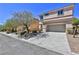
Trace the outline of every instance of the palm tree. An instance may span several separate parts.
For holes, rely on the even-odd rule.
[[[72,21],[73,29],[73,36],[75,39],[75,36],[77,33],[79,23],[79,19],[75,18],[74,17]]]

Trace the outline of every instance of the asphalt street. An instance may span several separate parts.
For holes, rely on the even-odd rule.
[[[0,34],[0,55],[62,55],[60,53],[46,49],[42,47],[40,47],[30,43],[19,40],[12,38],[2,34]]]

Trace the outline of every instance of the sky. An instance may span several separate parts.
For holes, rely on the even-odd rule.
[[[34,17],[39,17],[40,14],[48,11],[56,9],[61,8],[65,6],[70,5],[69,3],[0,3],[0,24],[2,24],[6,22],[6,20],[10,18],[13,13],[17,11],[21,11],[25,10],[29,12],[33,12],[32,13]],[[74,12],[74,16],[78,18],[79,18],[79,4],[75,4]]]

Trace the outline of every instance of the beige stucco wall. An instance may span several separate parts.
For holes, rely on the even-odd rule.
[[[72,19],[74,17],[72,16],[67,16],[69,17],[64,17],[52,19],[46,20],[43,21],[49,21],[58,20],[56,21],[61,20],[59,21],[63,20],[61,21],[65,20],[69,20],[68,21]]]
[[[44,16],[43,19],[51,18],[58,17],[57,13],[53,14],[51,14],[47,16]]]
[[[47,25],[43,25],[42,29],[44,30],[41,31],[46,32],[46,29]]]
[[[64,16],[67,15],[72,15],[73,14],[73,10],[68,10],[70,11],[64,11]]]
[[[72,24],[66,24],[66,28],[72,28]]]

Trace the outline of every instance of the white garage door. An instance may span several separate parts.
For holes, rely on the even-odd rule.
[[[65,32],[66,26],[65,24],[61,25],[49,25],[47,26],[47,30],[45,31],[50,32]]]

